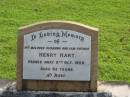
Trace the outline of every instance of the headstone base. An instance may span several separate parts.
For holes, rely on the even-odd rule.
[[[7,86],[3,88],[4,89],[0,91],[0,97],[112,97],[112,94],[107,92],[60,92],[50,91],[52,92],[48,91],[17,91],[16,88],[16,83],[14,82],[15,83],[11,83],[7,85]]]
[[[112,97],[111,94],[107,93],[103,92],[105,93],[97,93],[93,92],[95,93],[92,92],[88,93],[90,92],[80,93],[75,92],[77,93],[74,92],[72,93],[66,92],[62,93],[48,92],[50,93],[43,92],[29,91],[30,92],[25,91],[19,92],[12,92],[6,91],[1,95],[0,96],[1,97]]]

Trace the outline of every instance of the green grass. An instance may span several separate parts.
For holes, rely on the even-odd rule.
[[[17,31],[19,27],[37,22],[41,21],[50,20],[67,20],[79,22],[88,25],[96,27],[100,29],[99,36],[99,60],[98,79],[101,80],[117,80],[126,81],[130,83],[130,0],[76,0],[0,0],[0,79],[16,79],[16,46],[17,36],[18,32]]]

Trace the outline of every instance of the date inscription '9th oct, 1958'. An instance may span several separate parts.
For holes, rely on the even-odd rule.
[[[71,31],[73,30],[57,29],[49,29],[47,30],[43,30],[24,35],[24,48],[23,53],[23,79],[27,79],[47,80],[70,80],[85,81],[89,81],[90,79],[90,74],[91,54],[91,36],[86,35],[81,33],[82,32]]]

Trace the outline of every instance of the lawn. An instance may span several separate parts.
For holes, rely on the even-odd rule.
[[[0,79],[16,79],[16,45],[18,30],[19,27],[37,22],[41,21],[50,20],[67,20],[79,22],[87,25],[95,27],[100,29],[99,36],[99,51],[98,80],[115,80],[126,81],[130,83],[130,0],[0,0]]]

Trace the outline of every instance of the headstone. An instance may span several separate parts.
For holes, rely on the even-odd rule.
[[[38,90],[59,91],[96,91],[97,89],[97,56],[98,30],[95,28],[91,27],[81,24],[73,22],[63,21],[47,21],[49,22],[44,22],[23,27],[19,29],[17,54],[17,89],[20,90]]]

